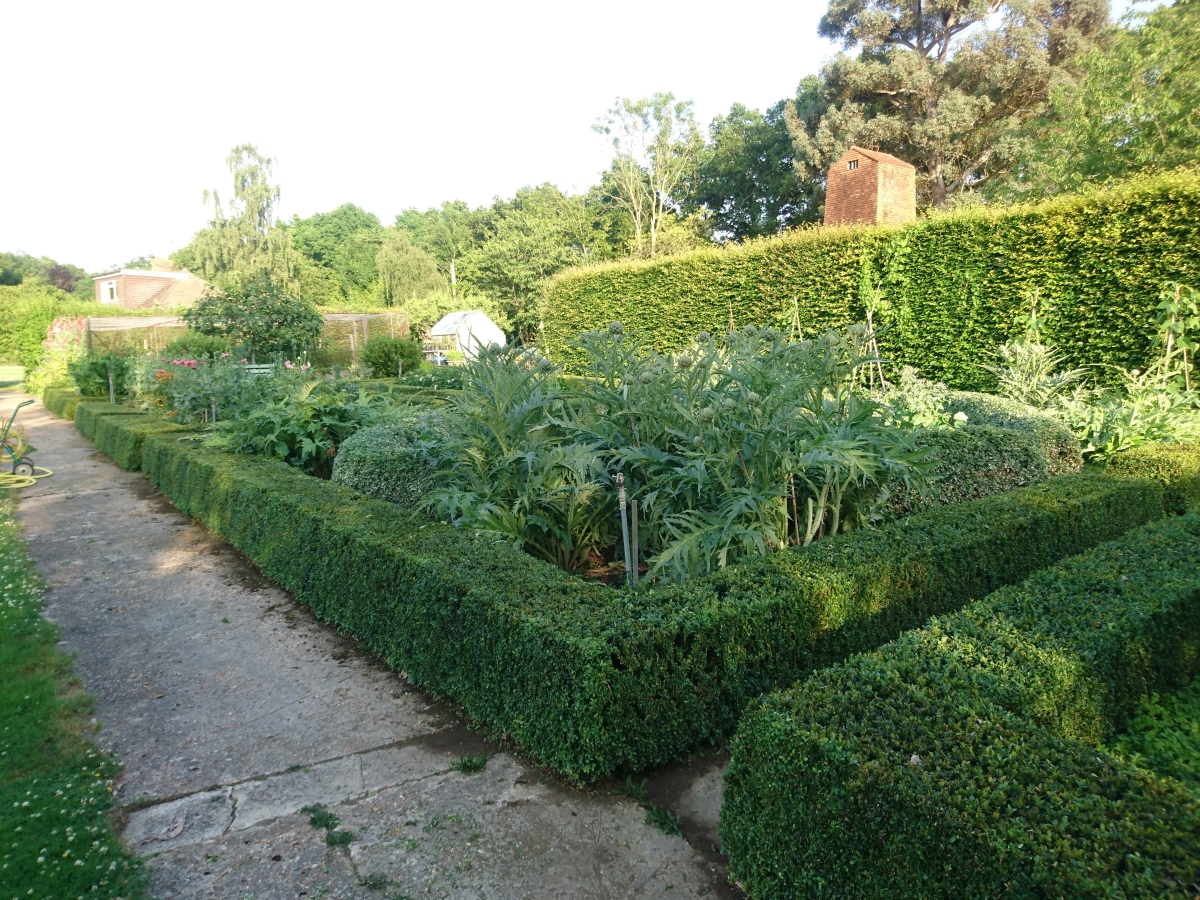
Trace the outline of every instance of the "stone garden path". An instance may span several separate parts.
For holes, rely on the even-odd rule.
[[[125,841],[148,862],[152,897],[274,900],[278,898],[589,898],[733,896],[714,846],[724,758],[714,755],[652,776],[648,796],[684,817],[684,837],[670,836],[645,823],[645,811],[607,786],[586,793],[563,785],[550,773],[479,738],[461,719],[314,617],[218,538],[180,514],[138,473],[122,472],[66,423],[38,405],[21,411],[39,463],[55,474],[20,493],[19,515],[31,552],[49,586],[46,615],[62,626],[64,648],[75,655],[75,670],[95,699],[101,745],[121,757],[126,769],[116,791]],[[299,808],[324,803],[355,838],[347,847],[330,846]],[[466,753],[490,755],[484,772],[466,776],[452,767]],[[7,416],[21,395],[0,393],[0,414]]]

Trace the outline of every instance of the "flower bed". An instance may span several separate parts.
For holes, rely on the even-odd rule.
[[[1144,693],[1176,688],[1200,668],[1200,515],[1157,522],[1040,573],[862,657],[816,674],[799,686],[754,704],[739,727],[728,772],[721,828],[731,872],[754,898],[825,897],[833,884],[839,896],[905,898],[966,897],[1191,897],[1200,874],[1200,800],[1172,779],[1160,779],[1095,746],[1120,729]]]
[[[1075,475],[991,498],[933,509],[886,528],[852,533],[732,567],[688,583],[639,593],[592,585],[519,552],[303,474],[279,461],[223,454],[168,435],[145,438],[142,469],[181,510],[220,533],[319,615],[358,637],[416,683],[457,700],[471,718],[508,737],[575,782],[587,782],[624,768],[636,770],[678,758],[731,732],[749,699],[855,652],[869,649],[926,620],[1162,514],[1162,489],[1153,483]]]

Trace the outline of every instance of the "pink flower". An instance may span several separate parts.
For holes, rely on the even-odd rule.
[[[285,368],[289,369],[289,370],[293,368],[293,366],[290,360],[285,360]]]
[[[221,358],[226,358],[230,356],[230,353],[226,352],[221,354]]]
[[[248,363],[248,359],[244,358],[241,361],[242,364]]]

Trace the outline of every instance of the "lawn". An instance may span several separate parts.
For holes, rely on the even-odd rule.
[[[135,898],[143,895],[140,870],[116,837],[109,818],[112,780],[118,770],[117,764],[98,750],[89,736],[91,701],[73,674],[71,660],[58,648],[59,630],[41,617],[43,585],[27,553],[10,498],[0,498],[0,723],[0,896],[55,900],[79,898]]]

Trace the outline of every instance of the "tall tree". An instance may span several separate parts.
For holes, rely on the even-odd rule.
[[[445,282],[438,268],[436,260],[428,253],[414,244],[408,232],[398,228],[389,228],[383,234],[376,261],[384,303],[388,306],[399,305],[434,292],[445,289]]]
[[[1129,14],[1106,47],[1091,49],[1079,59],[1079,77],[1063,81],[1054,91],[1047,114],[1038,122],[1038,139],[1026,151],[1011,176],[995,193],[1003,195],[1045,195],[1082,188],[1085,184],[1149,170],[1163,170],[1195,163],[1200,156],[1200,0],[1177,0],[1173,5]]]
[[[457,301],[460,281],[458,269],[463,256],[479,245],[484,238],[481,225],[479,211],[473,211],[463,201],[446,201],[437,209],[431,209],[424,212],[412,208],[396,216],[395,225],[409,233],[414,243],[433,257],[449,282],[452,301]]]
[[[207,279],[233,283],[269,275],[275,283],[289,290],[295,283],[298,260],[289,235],[275,220],[274,209],[280,198],[280,188],[270,183],[274,159],[260,154],[253,145],[245,144],[233,148],[226,162],[233,177],[233,197],[225,210],[215,189],[204,191],[204,204],[212,203],[213,217],[206,228],[196,233],[191,244],[172,255],[176,262]]]
[[[715,117],[709,128],[709,140],[701,152],[693,178],[689,180],[681,202],[682,209],[690,214],[705,209],[712,215],[711,225],[719,238],[736,240],[776,233],[789,226],[816,219],[820,210],[816,202],[819,186],[811,180],[801,181],[793,165],[793,147],[784,117],[789,101],[783,100],[771,107],[765,114],[734,103],[728,115]]]
[[[844,50],[823,71],[828,108],[814,127],[805,123],[794,109],[787,118],[802,179],[824,170],[853,143],[882,149],[916,165],[921,198],[935,207],[944,207],[952,194],[982,185],[1011,168],[1024,139],[1023,128],[1045,103],[1057,69],[1067,65],[1107,25],[1107,0],[832,0],[818,27],[821,36],[841,42]]]
[[[337,279],[342,295],[347,299],[365,298],[374,294],[378,277],[376,258],[381,245],[383,231],[378,217],[348,202],[328,213],[319,213],[305,219],[294,217],[289,229],[295,248],[318,265],[328,269]]]
[[[615,106],[604,114],[593,127],[599,133],[611,138],[614,156],[610,170],[605,173],[605,185],[611,195],[628,213],[633,221],[637,254],[644,255],[643,233],[649,236],[649,256],[656,256],[659,225],[667,215],[678,211],[676,194],[695,167],[703,142],[695,123],[691,101],[677,101],[671,93],[657,93],[648,99],[618,98]]]

